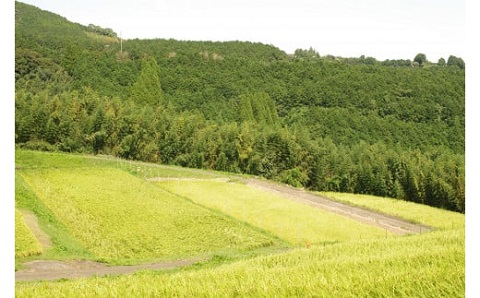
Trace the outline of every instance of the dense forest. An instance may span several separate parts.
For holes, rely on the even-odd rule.
[[[452,56],[432,63],[421,53],[410,60],[393,60],[379,61],[372,57],[349,58],[319,55],[314,49],[298,49],[292,56],[271,45],[247,42],[210,42],[166,40],[120,40],[113,30],[90,24],[86,26],[70,22],[61,16],[16,1],[15,9],[15,139],[17,146],[30,149],[103,154],[144,161],[251,174],[314,190],[371,194],[412,201],[461,212],[465,211],[465,62],[459,57]]]

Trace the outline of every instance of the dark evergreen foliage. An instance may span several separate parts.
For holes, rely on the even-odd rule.
[[[32,149],[107,154],[129,159],[252,174],[315,190],[364,193],[408,200],[461,212],[465,212],[465,133],[465,65],[461,58],[450,56],[447,63],[432,64],[422,58],[422,67],[412,67],[411,60],[394,60],[378,61],[372,57],[346,58],[330,56],[322,57],[313,49],[296,51],[292,57],[273,46],[247,42],[200,42],[165,40],[124,40],[122,51],[115,33],[94,25],[86,26],[71,23],[59,16],[16,1],[15,135],[18,146]]]

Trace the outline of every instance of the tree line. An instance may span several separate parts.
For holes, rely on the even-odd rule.
[[[54,150],[113,155],[128,159],[256,175],[298,186],[320,191],[335,191],[368,194],[397,198],[463,212],[465,207],[464,180],[464,156],[439,147],[424,152],[418,149],[407,150],[401,145],[387,146],[381,141],[372,144],[362,141],[349,145],[335,144],[330,137],[313,138],[305,127],[282,126],[278,121],[269,122],[258,113],[257,118],[250,115],[241,121],[229,122],[221,124],[205,118],[200,111],[181,112],[170,106],[159,106],[141,105],[132,100],[127,103],[119,98],[100,97],[94,90],[87,89],[82,92],[67,92],[51,97],[45,92],[34,94],[23,92],[16,92],[16,112],[15,123],[17,144],[24,148],[39,150]],[[261,98],[266,94],[251,94],[244,97]],[[239,107],[244,99],[239,98]]]

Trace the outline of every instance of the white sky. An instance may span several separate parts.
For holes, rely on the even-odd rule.
[[[299,0],[284,1],[264,0],[165,0],[160,1],[148,0],[129,1],[125,0],[81,0],[25,0],[21,1],[55,13],[65,17],[71,21],[85,25],[92,24],[110,28],[125,38],[170,38],[182,40],[213,40],[217,41],[236,40],[259,42],[276,46],[288,53],[293,53],[295,49],[313,47],[322,55],[331,55],[348,57],[371,56],[380,60],[391,59],[413,59],[417,53],[425,53],[428,60],[435,62],[441,57],[447,59],[450,54],[464,58],[465,50],[465,2],[456,0]]]

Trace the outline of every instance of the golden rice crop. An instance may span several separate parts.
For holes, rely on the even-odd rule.
[[[248,249],[252,247],[265,246],[273,243],[271,238],[236,221],[225,217],[158,188],[154,185],[120,170],[109,168],[91,168],[24,170],[21,175],[38,197],[68,229],[73,236],[98,258],[109,262],[126,263],[141,261],[166,259],[205,254],[221,250]]]
[[[360,223],[354,220],[309,206],[260,189],[256,189],[239,183],[214,181],[200,181],[178,180],[172,181],[158,182],[161,187],[180,195],[184,196],[197,203],[220,211],[248,223],[270,232],[291,243],[305,245],[309,243],[329,242],[390,236],[385,230]]]
[[[328,192],[322,193],[322,195],[339,201],[363,207],[399,217],[418,223],[424,224],[429,226],[443,229],[460,228],[465,227],[465,215],[460,213],[436,208],[429,206],[397,199],[392,199],[369,195]]]
[[[396,237],[347,242],[324,246],[313,246],[309,249],[304,248],[274,255],[258,257],[216,267],[185,271],[168,274],[158,274],[146,272],[123,276],[82,279],[62,282],[16,283],[16,294],[20,297],[211,297],[408,297],[465,297],[465,265],[464,238],[460,230],[450,230],[405,237]]]

